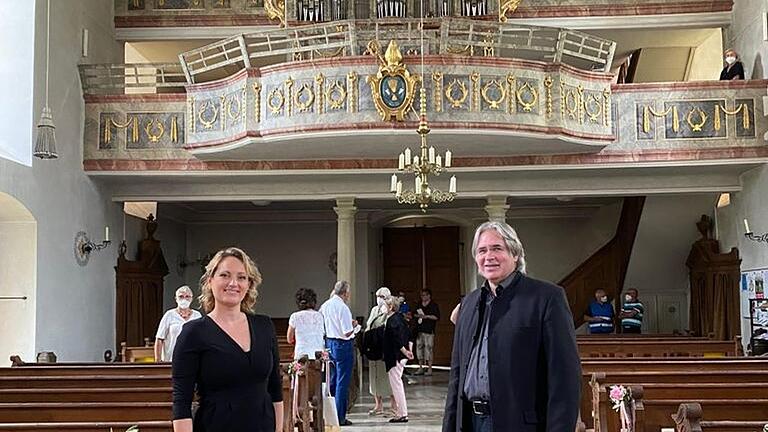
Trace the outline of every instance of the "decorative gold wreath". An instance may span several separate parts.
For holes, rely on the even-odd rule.
[[[589,94],[584,100],[584,109],[590,121],[594,123],[599,123],[599,119],[602,112],[603,107],[601,102],[601,97],[594,94]],[[596,106],[596,109],[590,111],[590,106]],[[592,104],[589,103],[592,102]]]
[[[488,103],[490,109],[500,109],[500,105],[504,100],[506,96],[506,89],[496,79],[492,79],[485,84],[482,88],[481,92],[483,100]],[[491,99],[488,94],[491,87],[495,87],[499,90],[500,96],[496,99]]]
[[[313,89],[311,84],[305,82],[296,92],[294,96],[294,101],[295,105],[299,110],[301,112],[307,112],[312,106],[314,102],[315,96]],[[306,99],[303,103],[301,99],[302,94],[306,94]]]
[[[331,109],[342,109],[347,95],[347,93],[345,89],[337,79],[328,86],[326,95],[329,105]],[[334,95],[338,95],[338,97],[334,97]]]
[[[198,110],[198,119],[205,129],[212,129],[219,115],[219,111],[215,104],[211,103],[210,100],[204,100],[201,104]],[[210,108],[213,112],[212,116],[206,119],[204,115]]]
[[[272,114],[275,115],[280,113],[285,103],[285,97],[282,88],[278,87],[273,88],[268,95],[267,104]],[[275,104],[273,102],[275,99],[279,99],[279,103]]]
[[[242,103],[240,101],[237,97],[232,97],[228,102],[227,108],[227,112],[229,117],[230,122],[237,119],[241,112],[242,107]],[[238,110],[233,113],[232,109],[233,105],[233,101],[237,103],[237,109]]]
[[[516,93],[516,97],[518,101],[523,107],[523,111],[527,112],[531,112],[536,105],[538,98],[538,93],[536,89],[529,84],[531,83],[524,81],[522,85],[517,89]],[[531,97],[529,102],[526,102],[523,96],[524,92],[527,89]]]
[[[165,132],[163,123],[155,118],[150,120],[145,127],[145,131],[150,141],[154,143],[159,142]],[[157,134],[153,134],[152,132],[155,128],[159,131]],[[158,126],[153,128],[153,124]]]
[[[448,85],[445,89],[445,94],[446,98],[451,104],[452,108],[461,108],[463,103],[465,102],[469,94],[466,85],[462,82],[455,78]],[[453,98],[453,91],[456,87],[457,85],[461,96],[457,98]]]
[[[700,132],[708,119],[706,113],[697,106],[694,106],[688,113],[686,117],[686,121],[691,128],[692,131],[696,132]],[[700,122],[694,123],[692,119],[693,116],[696,111],[698,111]]]

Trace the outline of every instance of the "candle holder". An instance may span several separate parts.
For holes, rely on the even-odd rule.
[[[105,239],[97,244],[91,241],[87,234],[83,231],[78,232],[75,237],[74,248],[74,252],[76,260],[80,266],[84,266],[88,263],[90,255],[93,251],[98,251],[103,249],[110,245],[109,234],[108,227],[105,231]]]
[[[450,150],[446,151],[444,159],[441,155],[436,155],[434,147],[427,147],[427,135],[430,131],[427,121],[426,108],[426,93],[423,85],[420,90],[420,121],[417,131],[421,138],[419,155],[412,156],[409,148],[399,155],[398,162],[398,171],[415,174],[414,183],[414,190],[403,190],[402,181],[397,178],[397,174],[393,174],[391,178],[390,190],[400,204],[418,204],[424,213],[430,202],[435,203],[452,202],[456,197],[456,177],[452,176],[449,182],[449,191],[445,192],[429,186],[429,175],[438,176],[450,167],[452,155]]]
[[[752,231],[749,226],[748,220],[745,218],[743,221],[745,229],[745,237],[750,240],[756,242],[761,242],[768,243],[768,232],[760,235],[755,235]]]

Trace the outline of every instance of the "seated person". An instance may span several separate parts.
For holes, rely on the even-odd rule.
[[[589,304],[584,314],[584,321],[588,323],[589,334],[609,334],[614,332],[614,311],[613,306],[609,303],[607,295],[603,289],[597,289],[595,292],[595,300]]]
[[[732,49],[727,49],[724,54],[725,65],[720,75],[720,80],[745,80],[745,75],[744,68],[742,63],[739,59],[738,53]]]

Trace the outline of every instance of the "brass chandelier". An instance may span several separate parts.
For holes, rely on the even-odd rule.
[[[420,91],[420,119],[417,131],[421,138],[419,155],[411,155],[411,148],[406,148],[404,152],[400,153],[398,159],[398,171],[402,173],[414,173],[414,190],[404,190],[402,181],[398,177],[396,173],[392,175],[390,189],[400,204],[418,204],[422,211],[426,212],[429,203],[441,203],[453,201],[456,197],[456,176],[451,176],[449,183],[449,191],[445,192],[430,186],[429,181],[429,175],[437,176],[451,167],[452,154],[450,150],[446,150],[444,158],[440,155],[436,155],[435,147],[427,147],[427,135],[430,131],[427,120],[426,111],[426,93],[422,84]]]
[[[425,213],[429,203],[443,203],[453,201],[456,197],[456,176],[451,176],[449,183],[449,191],[445,192],[430,186],[429,181],[429,175],[437,176],[451,167],[451,161],[452,155],[450,150],[446,151],[444,157],[436,154],[435,148],[427,145],[427,136],[430,131],[428,124],[426,110],[426,94],[424,78],[424,8],[422,0],[421,7],[420,27],[421,33],[421,74],[419,78],[420,84],[420,103],[419,124],[417,132],[420,136],[420,143],[419,154],[412,156],[410,148],[406,148],[398,157],[398,171],[402,173],[414,173],[414,190],[404,190],[402,181],[398,178],[397,173],[392,175],[391,180],[390,190],[395,196],[399,204],[419,204],[420,209]]]

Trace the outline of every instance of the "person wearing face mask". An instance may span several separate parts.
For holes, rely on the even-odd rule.
[[[732,49],[727,49],[724,54],[725,65],[720,75],[720,80],[745,80],[745,74],[743,65],[739,58],[738,54]]]
[[[588,323],[589,334],[609,334],[614,332],[614,310],[612,305],[608,300],[606,293],[602,288],[595,291],[595,300],[589,304],[584,314],[584,321]]]
[[[619,317],[621,320],[622,333],[636,334],[640,334],[641,330],[644,311],[644,305],[638,298],[638,291],[634,288],[629,288],[625,296],[625,301],[622,307]]]
[[[154,348],[154,356],[155,362],[171,362],[176,340],[181,331],[183,325],[190,321],[202,317],[199,312],[190,308],[193,294],[190,288],[186,284],[177,289],[175,293],[175,299],[177,307],[167,311],[162,318],[158,327]]]
[[[375,404],[373,408],[369,411],[369,415],[380,415],[384,414],[383,397],[392,397],[392,391],[383,359],[378,355],[378,359],[369,359],[369,392],[373,396]],[[391,297],[391,291],[386,287],[381,287],[375,292],[376,304],[371,310],[366,325],[366,334],[377,329],[381,329],[386,323],[389,310],[386,304],[386,299]],[[391,402],[393,410],[397,409],[393,398]],[[383,340],[383,331],[381,335]]]

